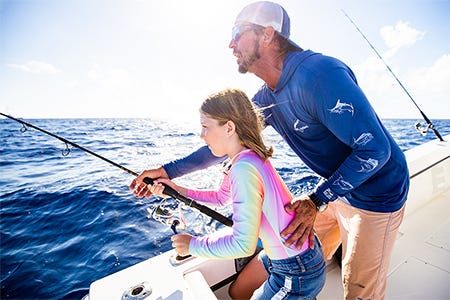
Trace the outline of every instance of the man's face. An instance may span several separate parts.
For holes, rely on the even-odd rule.
[[[247,73],[251,68],[255,61],[256,61],[260,58],[259,47],[259,37],[253,29],[254,25],[249,24],[245,25],[240,25],[233,28],[232,40],[230,41],[229,48],[233,49],[233,55],[237,57],[237,63],[239,67],[238,69],[240,73]]]

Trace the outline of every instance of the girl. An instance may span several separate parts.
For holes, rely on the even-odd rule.
[[[242,91],[234,89],[227,89],[211,96],[203,102],[200,109],[201,137],[216,156],[228,156],[224,170],[224,175],[219,191],[194,190],[179,186],[167,179],[160,179],[152,186],[148,187],[151,192],[157,195],[162,195],[163,183],[167,184],[182,194],[197,201],[217,205],[225,205],[231,201],[233,209],[233,225],[230,231],[220,231],[220,235],[215,234],[199,237],[186,234],[177,234],[172,237],[173,244],[178,254],[228,259],[250,256],[254,253],[260,237],[264,248],[242,271],[237,279],[230,287],[229,294],[233,298],[269,299],[276,295],[278,299],[314,299],[323,287],[325,280],[325,265],[320,244],[317,240],[314,249],[310,249],[308,239],[299,250],[294,246],[286,247],[279,233],[288,226],[294,216],[286,212],[284,208],[293,198],[287,187],[269,161],[274,149],[265,146],[262,136],[263,124],[261,114]]]

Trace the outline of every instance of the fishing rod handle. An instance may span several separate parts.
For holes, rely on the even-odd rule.
[[[163,183],[162,183],[164,187],[163,192],[165,194],[172,197],[177,198],[180,196],[179,192],[176,191],[176,190],[169,186]],[[144,183],[153,185],[155,180],[149,177],[145,177],[143,181]]]

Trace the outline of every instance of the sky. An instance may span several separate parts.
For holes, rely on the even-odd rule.
[[[263,83],[255,74],[238,74],[236,60],[228,47],[235,18],[242,8],[253,1],[224,0],[0,0],[0,112],[21,118],[158,118],[170,121],[198,121],[198,106],[210,94],[226,88],[241,88],[251,97]],[[381,118],[421,118],[419,111],[366,41],[342,12],[349,15],[383,58],[423,112],[431,119],[450,118],[450,0],[314,0],[279,0],[291,18],[291,39],[303,48],[339,58],[351,67],[358,79],[359,84]]]

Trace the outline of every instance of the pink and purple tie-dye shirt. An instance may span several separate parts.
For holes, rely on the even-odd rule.
[[[224,176],[220,189],[216,191],[194,190],[188,190],[187,196],[200,202],[221,206],[225,205],[231,201],[233,209],[233,224],[232,228],[219,231],[214,234],[201,237],[192,237],[189,247],[189,251],[192,255],[197,256],[228,259],[248,256],[253,254],[257,246],[259,236],[260,237],[265,251],[271,259],[284,259],[302,253],[307,249],[309,241],[305,242],[299,251],[293,247],[287,247],[283,244],[283,240],[280,236],[280,232],[287,227],[293,218],[295,214],[288,214],[283,207],[293,199],[289,190],[268,159],[265,163],[255,152],[247,150],[240,153],[232,161],[232,165],[227,175]]]

